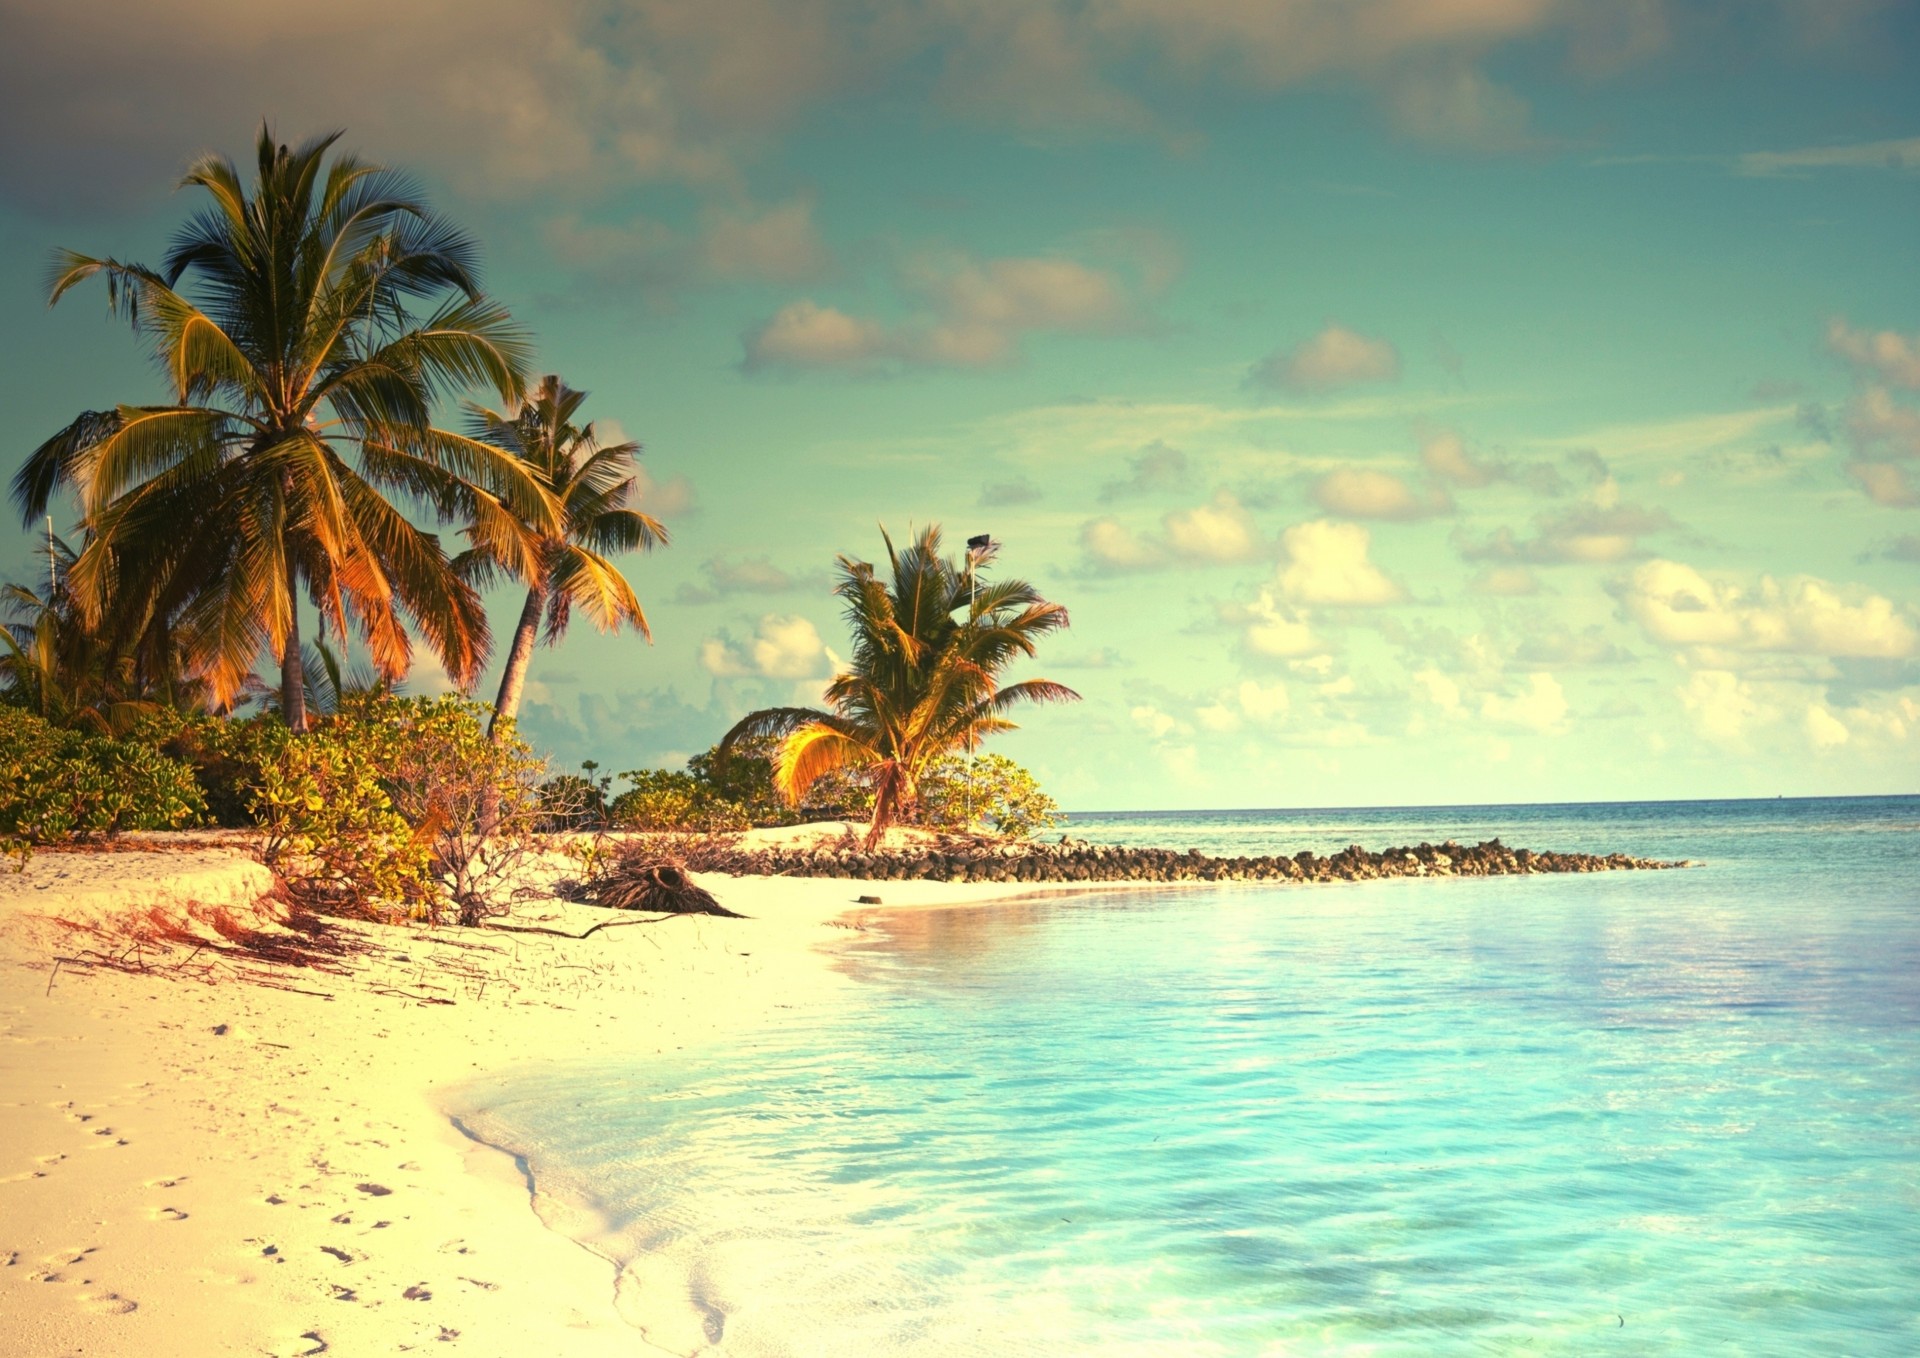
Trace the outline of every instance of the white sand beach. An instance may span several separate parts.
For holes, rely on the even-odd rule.
[[[707,1340],[682,1288],[639,1265],[618,1279],[613,1266],[539,1222],[521,1171],[504,1155],[461,1136],[435,1094],[481,1075],[553,1059],[670,1050],[755,1022],[779,1005],[803,1006],[848,983],[823,946],[846,940],[857,895],[882,893],[887,907],[949,905],[1032,893],[1021,886],[704,878],[723,904],[752,918],[683,917],[604,929],[583,940],[497,930],[423,929],[326,920],[316,933],[291,924],[265,870],[230,848],[36,855],[23,873],[0,875],[0,1306],[0,1355],[374,1354],[432,1348],[486,1355],[700,1353]],[[520,906],[506,923],[581,933],[611,912],[547,900]]]

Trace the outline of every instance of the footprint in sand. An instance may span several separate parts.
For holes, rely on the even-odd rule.
[[[190,1176],[184,1175],[178,1175],[170,1177],[155,1179],[147,1181],[145,1186],[149,1188],[171,1189],[177,1187]]]
[[[109,1291],[81,1293],[78,1297],[82,1307],[97,1314],[128,1314],[137,1309],[138,1303],[119,1294]]]
[[[154,1220],[167,1221],[180,1221],[188,1219],[189,1214],[171,1206],[164,1206],[152,1210],[151,1215]]]

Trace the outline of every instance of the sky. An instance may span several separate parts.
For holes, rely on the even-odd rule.
[[[654,637],[598,636],[586,622],[534,659],[522,729],[561,766],[676,767],[755,706],[813,701],[848,649],[830,571],[925,523],[1003,543],[997,566],[1068,606],[1073,623],[1020,672],[1070,683],[1081,703],[1035,710],[997,743],[1070,809],[1278,807],[1920,792],[1920,6],[1895,0],[693,0],[343,0],[327,8],[229,0],[0,2],[0,351],[13,466],[82,409],[162,399],[163,386],[97,291],[46,309],[43,271],[55,247],[154,261],[194,203],[171,189],[188,158],[210,147],[243,158],[263,116],[288,140],[338,128],[364,157],[404,169],[484,246],[487,287],[536,333],[541,368],[592,394],[582,414],[645,445],[643,505],[667,523],[672,545],[625,561]],[[30,578],[35,535],[10,516],[0,537],[0,576]],[[505,590],[489,600],[502,644],[520,603]]]

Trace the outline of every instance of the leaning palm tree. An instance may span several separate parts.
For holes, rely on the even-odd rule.
[[[84,541],[69,576],[78,609],[88,627],[169,631],[220,708],[243,693],[263,649],[279,663],[282,711],[295,730],[306,727],[299,612],[303,597],[317,609],[323,634],[359,633],[379,674],[397,680],[411,664],[410,621],[459,684],[471,682],[484,662],[489,640],[480,598],[455,572],[436,538],[415,525],[388,494],[476,522],[498,552],[514,557],[513,522],[551,519],[546,492],[497,448],[432,426],[434,401],[483,382],[514,398],[523,388],[529,346],[503,309],[480,294],[472,240],[428,211],[405,178],[342,153],[326,160],[338,133],[288,149],[262,127],[251,191],[228,158],[206,155],[183,178],[213,201],[177,232],[160,269],[62,251],[50,271],[50,304],[86,279],[103,278],[109,303],[146,340],[170,388],[170,402],[86,412],[32,453],[13,481],[14,500],[30,520],[63,488],[77,491]]]
[[[875,798],[866,847],[876,848],[890,823],[915,815],[918,779],[939,756],[1015,726],[1004,714],[1019,703],[1073,701],[1080,695],[1059,683],[1037,678],[1001,687],[997,678],[1015,659],[1033,656],[1038,639],[1069,624],[1067,611],[1021,580],[982,582],[977,574],[991,557],[991,545],[971,548],[960,565],[941,556],[939,527],[930,525],[903,551],[884,533],[892,582],[883,582],[872,564],[840,556],[837,586],[853,636],[851,665],[831,682],[824,696],[830,710],[781,706],[754,712],[739,721],[720,742],[723,754],[746,740],[780,737],[774,764],[775,788],[796,805],[814,781],[833,771],[859,772],[871,780]]]
[[[490,531],[474,531],[475,547],[461,559],[464,574],[482,584],[502,570],[521,579],[528,588],[500,685],[488,734],[500,740],[517,716],[534,647],[544,617],[546,643],[555,645],[568,628],[573,608],[580,607],[603,633],[630,624],[651,640],[649,623],[631,586],[607,555],[666,544],[670,535],[658,521],[628,504],[636,495],[635,461],[641,446],[632,441],[601,445],[591,423],[577,427],[573,421],[586,396],[549,374],[511,417],[480,408],[475,411],[475,436],[514,457],[558,505],[552,524],[524,523],[516,547],[524,568],[518,570],[489,545]]]

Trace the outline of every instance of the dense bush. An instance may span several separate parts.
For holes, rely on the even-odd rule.
[[[985,754],[971,760],[961,755],[944,755],[919,779],[919,824],[938,829],[967,829],[983,825],[1011,838],[1025,838],[1060,823],[1060,809],[1023,766],[1000,754]]]
[[[392,760],[382,781],[392,805],[428,849],[432,878],[464,926],[505,911],[541,820],[541,787],[546,764],[511,732],[497,742],[486,735],[487,707],[467,699],[447,695],[436,699],[376,700],[349,706],[348,716],[381,723],[391,732]]]
[[[386,781],[399,756],[396,727],[373,714],[354,710],[316,719],[308,733],[296,737],[274,718],[257,718],[258,730],[234,733],[261,759],[252,777],[251,814],[264,833],[263,856],[299,896],[337,906],[380,906],[422,919],[434,914],[430,848],[395,806]]]
[[[821,776],[808,789],[799,807],[791,805],[774,789],[772,760],[780,742],[772,737],[739,740],[723,761],[716,746],[687,760],[688,774],[716,797],[738,806],[752,825],[786,825],[810,821],[863,818],[871,814],[874,794],[858,774],[838,771]]]
[[[297,892],[342,904],[375,905],[437,923],[450,914],[467,925],[505,908],[515,872],[539,827],[542,765],[516,737],[496,744],[485,736],[485,707],[458,697],[402,699],[370,693],[344,699],[338,712],[316,720],[308,734],[295,737],[273,718],[238,723],[207,745],[244,769],[248,757],[259,761],[235,781],[253,788],[249,810],[265,835],[265,857]]]
[[[58,728],[20,708],[0,704],[0,851],[19,855],[23,862],[31,846],[128,830],[181,828],[202,822],[207,804],[188,766],[145,743],[111,739],[77,730]]]
[[[154,744],[162,753],[189,764],[206,803],[208,816],[215,825],[227,828],[251,827],[258,823],[255,808],[261,796],[262,766],[276,758],[292,734],[276,714],[242,719],[225,719],[201,715],[188,717],[166,711],[142,723],[133,737]]]
[[[633,785],[612,800],[607,817],[615,828],[654,831],[728,831],[745,829],[754,821],[746,808],[720,794],[711,783],[693,774],[663,770],[634,770],[620,776]]]

